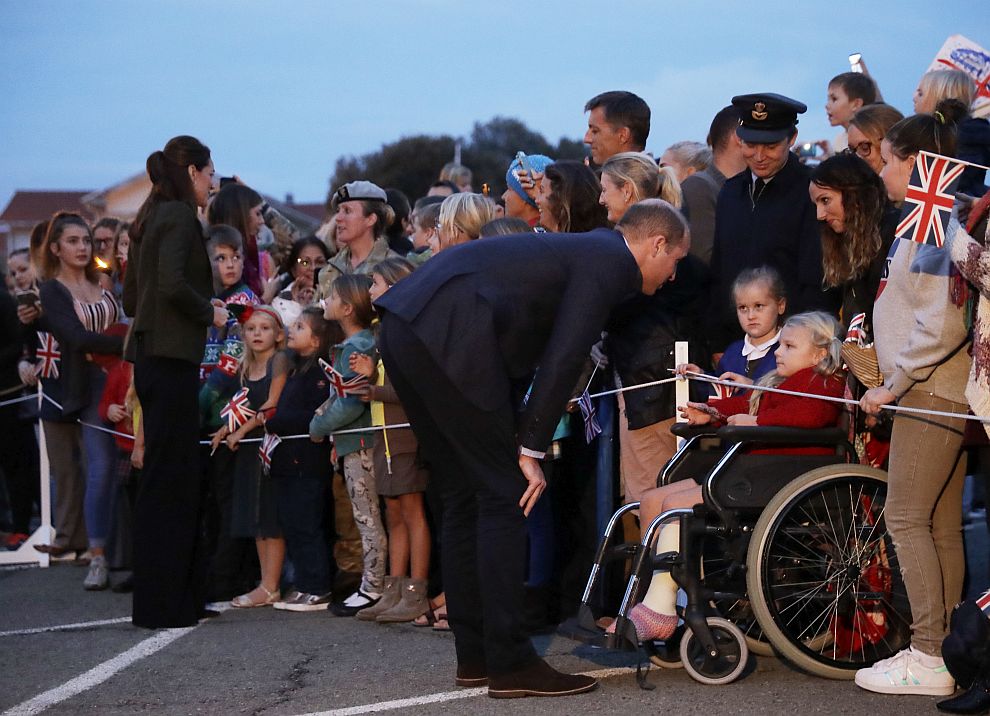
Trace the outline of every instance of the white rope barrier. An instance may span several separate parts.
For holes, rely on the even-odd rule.
[[[788,390],[767,386],[723,380],[704,374],[688,371],[684,374],[696,381],[750,390],[757,390],[792,396],[819,399],[824,401],[856,406],[861,404],[856,400],[834,397]],[[990,422],[990,416],[984,417],[969,414],[914,408],[889,404],[884,404],[879,409],[915,414],[954,418],[978,421],[982,423]]]

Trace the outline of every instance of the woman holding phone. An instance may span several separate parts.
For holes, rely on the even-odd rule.
[[[133,624],[149,628],[195,626],[204,608],[204,577],[198,536],[201,512],[198,425],[188,417],[198,413],[198,372],[209,326],[223,327],[229,317],[225,307],[211,303],[214,281],[196,208],[206,206],[215,171],[208,147],[192,136],[177,136],[147,158],[147,170],[153,186],[131,226],[128,267],[123,294],[125,311],[133,317],[126,355],[134,364],[134,383],[143,413],[146,440],[143,473],[134,513],[134,561]]]

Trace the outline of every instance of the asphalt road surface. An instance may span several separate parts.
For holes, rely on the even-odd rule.
[[[130,596],[82,590],[85,568],[62,564],[48,569],[33,568],[0,570],[0,713],[5,714],[251,714],[266,715],[400,713],[541,714],[731,714],[935,714],[934,697],[887,697],[866,693],[849,682],[830,681],[805,675],[772,658],[759,657],[743,680],[727,686],[701,686],[680,670],[650,670],[651,692],[640,689],[634,676],[635,656],[594,649],[558,636],[536,638],[537,649],[554,667],[575,672],[601,672],[601,688],[590,694],[565,698],[500,701],[488,698],[484,689],[459,689],[453,685],[454,655],[452,635],[405,625],[379,625],[332,617],[328,612],[301,614],[262,609],[232,610],[189,629],[149,631],[129,625]]]

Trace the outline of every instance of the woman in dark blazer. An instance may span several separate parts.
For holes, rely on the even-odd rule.
[[[123,295],[125,312],[133,318],[125,355],[134,362],[135,386],[142,410],[146,449],[134,520],[134,561],[133,624],[149,628],[182,627],[196,624],[204,605],[202,562],[198,537],[201,512],[200,470],[198,463],[198,372],[209,325],[223,326],[228,316],[224,307],[211,304],[212,272],[196,207],[205,207],[215,172],[208,148],[191,136],[178,136],[147,158],[147,170],[153,185],[130,230],[131,242]]]

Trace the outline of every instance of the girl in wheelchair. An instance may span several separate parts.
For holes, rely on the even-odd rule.
[[[776,368],[760,379],[757,385],[833,397],[843,396],[845,382],[838,374],[841,366],[839,324],[829,315],[820,311],[794,315],[784,324],[775,353]],[[808,397],[802,397],[752,390],[749,394],[709,400],[708,404],[692,402],[678,408],[691,425],[713,424],[782,426],[813,429],[835,426],[840,416],[841,404]],[[667,639],[675,632],[678,622],[676,607],[677,585],[667,571],[657,571],[643,600],[632,609],[629,617],[640,641]],[[702,488],[691,479],[648,490],[642,497],[640,507],[640,524],[644,530],[663,511],[676,508],[689,508],[702,502]],[[680,526],[675,522],[662,527],[657,542],[657,554],[678,551]],[[794,447],[753,451],[799,454],[828,454],[831,448]],[[681,375],[690,366],[679,366]]]

